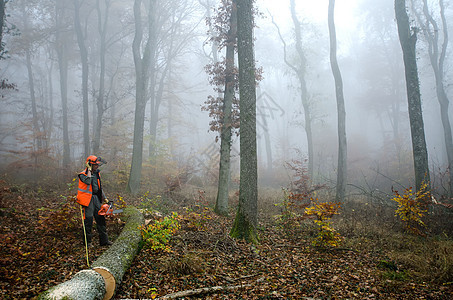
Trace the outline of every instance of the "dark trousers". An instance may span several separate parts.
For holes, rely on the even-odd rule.
[[[84,213],[85,217],[84,224],[85,226],[87,243],[92,243],[92,236],[93,218],[96,222],[97,228],[99,235],[99,241],[101,245],[105,245],[108,241],[108,237],[106,229],[106,223],[105,216],[98,215],[98,211],[101,209],[101,204],[97,196],[93,195],[89,204],[88,207],[84,207]]]

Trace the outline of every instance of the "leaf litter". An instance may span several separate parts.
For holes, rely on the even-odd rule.
[[[181,228],[171,240],[169,251],[156,251],[144,248],[140,251],[116,292],[115,299],[134,298],[157,298],[177,292],[199,289],[200,293],[193,295],[191,299],[447,299],[453,292],[452,285],[439,285],[412,280],[384,279],[378,263],[386,258],[381,253],[355,249],[323,250],[312,247],[309,236],[302,238],[290,238],[272,221],[260,223],[259,229],[260,243],[253,245],[230,238],[228,234],[231,227],[232,218],[220,217],[208,210],[203,221],[203,226],[195,227],[183,222]],[[34,299],[41,293],[54,285],[69,279],[80,270],[87,268],[80,221],[77,209],[73,207],[65,207],[59,196],[51,194],[44,199],[33,194],[22,193],[20,201],[17,194],[5,188],[1,191],[0,232],[0,288],[3,299]],[[116,219],[108,219],[108,231],[113,240],[120,232],[123,224]],[[106,248],[96,245],[89,253],[92,263]],[[68,213],[61,213],[61,207],[67,209]],[[43,219],[46,223],[47,228],[43,226]]]

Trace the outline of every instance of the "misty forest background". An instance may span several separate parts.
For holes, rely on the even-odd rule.
[[[206,19],[214,15],[215,1],[155,1],[151,17],[147,12],[147,3],[142,9],[143,34],[139,49],[141,62],[134,62],[133,44],[136,31],[132,1],[7,1],[3,39],[4,46],[1,64],[2,78],[15,87],[1,90],[1,170],[19,181],[24,179],[38,183],[68,180],[83,167],[85,158],[92,153],[109,161],[103,168],[106,184],[113,179],[117,188],[126,189],[128,181],[132,193],[158,190],[166,177],[185,172],[198,185],[216,185],[218,179],[219,149],[218,132],[210,131],[210,114],[203,109],[210,95],[217,96],[204,67],[225,58],[224,51],[212,37],[216,32],[213,23],[207,24]],[[329,60],[329,35],[327,25],[327,2],[324,6],[324,18],[316,19],[303,2],[293,9],[298,20],[300,42],[296,40],[289,2],[268,7],[270,1],[257,1],[255,5],[260,12],[255,18],[255,57],[263,77],[257,88],[257,133],[259,186],[286,187],[290,180],[285,164],[295,159],[308,162],[307,121],[309,117],[312,148],[310,177],[313,183],[335,187],[338,147],[335,87]],[[363,1],[350,12],[351,23],[337,18],[338,60],[344,85],[347,143],[347,195],[353,195],[365,190],[385,199],[393,188],[414,186],[411,138],[403,61],[395,17],[393,1]],[[449,194],[449,165],[441,114],[449,105],[440,106],[436,92],[436,76],[430,63],[430,46],[423,31],[425,17],[421,1],[414,1],[423,24],[419,25],[415,13],[410,13],[412,26],[418,26],[417,61],[420,79],[424,125],[433,192],[442,197]],[[452,27],[443,28],[437,1],[428,1],[428,9],[439,26],[437,46],[439,53]],[[447,47],[441,71],[446,97],[451,99],[451,47]],[[143,157],[135,165],[141,165],[141,188],[129,182],[134,149],[139,147],[142,142]],[[231,157],[233,185],[239,174],[239,138],[233,134]],[[143,84],[143,96],[137,95],[137,70],[141,65],[148,68],[149,77]],[[138,117],[136,109],[143,111],[143,141],[134,140],[134,123]],[[452,14],[448,1],[444,1],[446,21]],[[150,42],[150,57],[143,57],[148,38]],[[295,66],[304,74],[303,90]],[[337,10],[349,10],[340,6],[348,4],[337,3]],[[152,37],[148,37],[148,23],[152,28]]]
[[[60,184],[68,183],[83,166],[85,158],[92,153],[109,161],[103,168],[106,186],[112,191],[127,191],[135,195],[149,191],[157,194],[170,187],[175,179],[195,186],[216,188],[229,181],[231,191],[239,184],[239,124],[232,125],[230,174],[219,179],[220,141],[223,89],[219,66],[225,59],[229,21],[228,12],[213,1],[146,1],[139,5],[131,1],[18,1],[5,1],[1,69],[2,73],[1,144],[0,164],[5,177],[17,183]],[[400,190],[415,186],[414,165],[404,65],[395,16],[393,1],[364,1],[357,1],[345,20],[337,19],[338,63],[341,73],[345,120],[343,141],[338,142],[336,89],[331,69],[329,34],[327,23],[327,2],[323,6],[325,17],[317,18],[320,13],[293,1],[276,5],[268,1],[256,1],[255,6],[255,53],[258,84],[256,90],[257,155],[259,188],[287,188],[293,180],[294,163],[299,163],[310,185],[324,188],[326,199],[346,200],[360,194],[370,196],[371,201],[389,202],[393,189]],[[453,158],[449,103],[452,91],[451,49],[448,45],[449,19],[452,13],[448,1],[408,1],[410,24],[419,33],[416,51],[424,120],[417,125],[426,140],[430,183],[433,195],[448,204],[451,191],[450,164]],[[346,193],[338,193],[337,175],[344,171]],[[339,167],[338,151],[342,146],[347,163]],[[238,113],[238,88],[232,105],[233,115]]]
[[[108,162],[101,166],[104,191],[114,202],[152,210],[157,222],[184,223],[188,229],[172,247],[189,261],[181,270],[195,277],[178,281],[169,275],[170,285],[149,275],[137,285],[134,275],[152,271],[148,260],[156,254],[142,250],[117,293],[125,297],[149,297],[218,282],[201,270],[221,261],[223,268],[243,278],[261,262],[262,274],[267,274],[267,288],[250,288],[251,295],[270,295],[277,291],[287,297],[323,295],[362,298],[371,294],[391,298],[406,292],[408,300],[419,297],[443,298],[453,282],[452,240],[453,146],[450,99],[453,95],[453,51],[448,39],[453,27],[453,3],[448,0],[401,0],[313,1],[143,0],[1,0],[0,7],[1,34],[0,63],[0,209],[4,259],[2,290],[16,284],[16,297],[30,296],[66,279],[85,264],[81,248],[68,249],[79,223],[74,197],[76,193],[76,174],[84,170],[86,157],[93,154]],[[26,259],[55,264],[54,269],[73,268],[62,276],[34,268],[39,265]],[[310,271],[305,279],[278,272],[287,272],[286,256],[297,266],[306,259],[298,274]],[[326,286],[311,278],[324,274],[327,267],[335,268]],[[313,246],[347,252],[330,252],[328,264],[324,253],[310,252]],[[370,279],[376,268],[384,269],[386,282]],[[191,244],[206,248],[198,251],[196,259],[186,249]],[[229,236],[255,243],[256,248],[231,241]],[[60,252],[71,258],[70,263],[58,264]],[[357,276],[351,279],[343,269],[345,262]],[[173,210],[185,211],[179,219],[169,219]],[[122,223],[109,222],[114,237]],[[57,232],[62,241],[43,242]],[[174,271],[180,259],[163,264]],[[222,253],[215,252],[219,241],[226,247]],[[31,280],[38,280],[40,284],[29,290]],[[40,248],[40,257],[27,255]],[[197,243],[191,243],[197,233]]]

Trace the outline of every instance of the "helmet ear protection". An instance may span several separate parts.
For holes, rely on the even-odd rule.
[[[94,164],[96,165],[100,165],[108,163],[100,157],[97,157],[93,155],[87,156],[86,163],[90,165],[90,166]]]
[[[101,157],[97,157],[96,162],[96,164],[100,165],[107,164],[107,161],[103,160]]]

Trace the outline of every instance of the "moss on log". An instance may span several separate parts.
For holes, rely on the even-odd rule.
[[[135,207],[127,207],[124,211],[127,217],[127,222],[122,232],[113,245],[102,254],[92,265],[92,269],[103,275],[106,280],[107,296],[111,291],[110,299],[116,289],[116,285],[120,283],[124,274],[130,266],[134,258],[138,252],[140,242],[142,238],[139,228],[144,222],[144,218],[141,212],[139,212]],[[108,272],[114,277],[114,287],[109,284]]]
[[[84,270],[79,272],[70,280],[62,283],[52,288],[40,295],[38,299],[108,299],[112,298],[117,286],[121,281],[124,274],[130,266],[139,249],[139,245],[142,238],[139,228],[144,222],[144,216],[134,207],[128,207],[124,209],[124,214],[126,218],[126,224],[121,233],[112,246],[103,253],[96,261],[92,263],[92,270]]]

